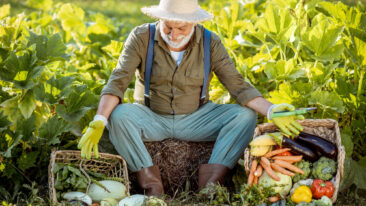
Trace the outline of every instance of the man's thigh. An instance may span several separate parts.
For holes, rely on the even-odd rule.
[[[243,107],[237,104],[223,104],[207,103],[199,109],[192,114],[184,115],[179,115],[175,118],[174,125],[174,132],[175,138],[188,141],[215,141],[221,129],[235,118],[240,114],[244,117],[247,112],[248,116],[253,116],[254,111],[246,107]],[[245,122],[242,123],[245,124]]]
[[[109,119],[108,129],[121,130],[129,130],[128,134],[136,134],[140,135],[132,138],[142,138],[143,141],[157,141],[165,139],[171,137],[172,122],[172,118],[167,118],[164,116],[159,115],[153,112],[147,107],[143,105],[139,104],[119,104],[113,111]],[[122,131],[118,132],[118,131],[114,134],[122,133]]]

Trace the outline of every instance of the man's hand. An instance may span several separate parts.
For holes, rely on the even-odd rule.
[[[301,115],[294,115],[292,116],[278,117],[272,118],[272,120],[276,126],[278,126],[284,135],[291,137],[292,136],[296,136],[300,133],[299,132],[303,130],[303,127],[296,121],[294,120],[298,119],[301,120],[305,118]],[[270,116],[273,112],[286,111],[294,111],[295,107],[294,106],[289,104],[283,103],[284,104],[275,105],[272,110]]]
[[[104,128],[104,122],[101,120],[93,120],[95,121],[91,121],[87,130],[79,142],[78,147],[81,151],[81,157],[85,158],[90,159],[92,150],[94,151],[95,158],[99,158],[98,145],[99,140],[102,136]]]

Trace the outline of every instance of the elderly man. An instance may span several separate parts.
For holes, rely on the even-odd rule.
[[[97,114],[79,143],[83,157],[90,158],[92,149],[98,157],[98,144],[105,126],[109,129],[110,139],[117,151],[126,160],[130,170],[137,173],[138,181],[141,187],[146,190],[146,194],[160,196],[163,192],[163,188],[158,165],[154,165],[143,141],[159,141],[169,138],[190,141],[216,141],[209,162],[199,166],[199,189],[203,188],[209,183],[220,183],[227,172],[236,164],[252,137],[256,122],[256,112],[269,117],[273,111],[294,110],[293,106],[285,104],[273,105],[262,97],[258,91],[243,79],[236,69],[226,50],[217,35],[204,29],[198,22],[213,19],[212,15],[199,8],[197,0],[161,0],[159,5],[141,9],[144,13],[160,20],[153,24],[146,24],[136,27],[130,34],[125,44],[117,65],[102,92]],[[209,102],[208,86],[214,72],[238,104],[217,104]],[[273,121],[288,135],[297,134],[302,128],[295,120],[298,116],[273,118]],[[135,91],[134,96],[136,103],[132,104],[122,104],[124,93],[135,73],[136,74]]]

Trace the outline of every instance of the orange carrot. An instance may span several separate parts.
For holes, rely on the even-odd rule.
[[[296,162],[297,162],[301,161],[303,156],[301,155],[297,155],[299,156],[276,156],[272,157],[272,159],[277,160],[283,160],[291,163]]]
[[[281,148],[283,149],[279,149],[273,150],[265,154],[264,157],[268,158],[273,156],[284,152],[292,150],[289,148]]]
[[[263,166],[262,164],[263,168],[265,168],[270,166],[270,162],[266,157],[262,156],[261,158],[261,162],[265,163],[264,164]]]
[[[258,165],[256,171],[254,173],[255,178],[256,177],[260,177],[262,174],[263,169],[261,165]]]
[[[254,176],[253,184],[256,185],[258,184],[258,179],[260,179],[256,176]]]
[[[276,174],[271,168],[270,164],[271,166],[271,164],[267,158],[263,157],[261,157],[261,159],[260,163],[270,177],[275,180],[278,181],[280,180],[280,177],[277,175]]]
[[[301,169],[293,165],[292,164],[282,160],[275,160],[275,163],[284,168],[288,169],[297,173],[304,174],[304,171]]]
[[[283,168],[277,164],[275,163],[271,163],[271,165],[272,169],[276,171],[286,175],[291,176],[293,177],[295,174]]]
[[[258,164],[257,160],[254,159],[252,162],[249,176],[248,177],[248,185],[252,185],[253,183],[254,177],[254,173],[256,170]]]

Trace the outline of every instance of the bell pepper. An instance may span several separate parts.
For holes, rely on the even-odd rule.
[[[294,190],[294,191],[291,197],[291,200],[296,203],[305,202],[310,203],[312,200],[312,193],[309,187],[303,185],[298,187]]]
[[[324,195],[330,198],[331,198],[334,192],[334,187],[332,182],[330,181],[324,181],[321,179],[318,179],[314,180],[311,186],[311,190],[313,195],[315,199],[319,199]]]

